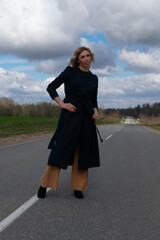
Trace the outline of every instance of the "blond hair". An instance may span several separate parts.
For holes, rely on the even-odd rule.
[[[92,63],[93,62],[95,62],[94,55],[89,48],[85,47],[80,47],[76,49],[71,59],[70,60],[69,65],[71,65],[73,67],[78,67],[79,66],[78,59],[78,58],[82,51],[83,53],[84,50],[88,51],[91,56]]]

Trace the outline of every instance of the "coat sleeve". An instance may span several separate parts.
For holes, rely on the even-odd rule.
[[[59,96],[56,90],[58,88],[68,79],[69,73],[71,69],[71,68],[69,65],[57,78],[48,85],[47,90],[47,91],[52,99],[54,100],[55,97]]]
[[[96,86],[94,91],[92,95],[92,104],[93,108],[97,108],[98,109],[97,97],[98,91],[98,78],[96,75]]]

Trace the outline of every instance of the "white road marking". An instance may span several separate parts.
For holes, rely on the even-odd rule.
[[[28,209],[38,201],[40,199],[37,196],[37,194],[35,195],[22,205],[18,208],[12,213],[7,217],[0,222],[0,233],[5,229],[14,221],[20,216]],[[47,192],[51,190],[51,188],[49,188],[48,187]]]
[[[5,144],[5,146],[1,146],[0,149],[11,147],[24,144],[32,142],[39,141],[44,139],[51,138],[51,136],[46,136],[48,137],[44,137],[37,139],[35,139],[23,142],[12,144],[6,146]]]
[[[113,136],[111,135],[109,136],[104,140],[107,140]]]

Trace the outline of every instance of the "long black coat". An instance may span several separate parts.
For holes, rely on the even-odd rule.
[[[78,109],[74,112],[71,112],[65,109],[62,109],[59,120],[58,126],[49,144],[48,148],[52,150],[49,157],[48,161],[48,165],[52,165],[64,169],[66,169],[68,165],[72,164],[75,147],[78,142],[79,147],[78,170],[87,170],[88,168],[100,166],[99,156],[99,152],[96,129],[95,120],[91,119],[94,112],[93,108],[97,108],[97,98],[98,80],[97,76],[89,72],[85,72],[77,68],[68,66],[55,80],[48,85],[47,90],[53,100],[58,94],[56,90],[60,85],[64,83],[65,98],[63,102],[72,104]]]

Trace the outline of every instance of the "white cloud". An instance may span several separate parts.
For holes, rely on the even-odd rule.
[[[25,0],[20,1],[16,0],[8,1],[3,0],[1,1],[0,18],[1,18],[0,25],[1,32],[0,47],[0,51],[3,53],[10,53],[30,59],[42,59],[60,56],[65,56],[72,52],[79,42],[79,37],[82,31],[87,29],[85,27],[88,17],[88,11],[84,4],[77,0],[75,5],[74,3],[74,12],[73,9],[73,2],[68,0],[63,0],[63,2],[54,0],[50,1],[51,0],[39,0],[31,1],[33,0],[23,1]]]
[[[92,72],[97,75],[99,76],[102,75],[108,76],[112,75],[117,72],[119,71],[119,67],[118,66],[114,67],[110,66],[107,66],[103,68],[97,68],[93,69],[93,71]]]
[[[0,68],[0,86],[1,84],[0,92],[0,96],[2,97],[6,97],[11,98],[16,101],[21,103],[26,102],[34,102],[39,100],[37,99],[45,99],[45,96],[47,99],[46,86],[46,82],[34,81],[34,80],[24,73],[23,73],[8,71],[2,68]]]
[[[139,104],[140,103],[145,103],[146,101],[150,102],[154,102],[159,101],[160,97],[160,74],[147,74],[143,75],[137,75],[126,77],[120,77],[122,78],[117,77],[115,78],[111,77],[107,78],[108,77],[99,78],[99,96],[98,94],[99,103],[102,104],[102,103],[107,107],[117,107],[115,106],[123,107],[127,107],[131,105],[134,106]]]
[[[144,0],[140,0],[138,3],[133,0],[125,1],[127,0],[111,0],[107,1],[105,0],[101,0],[93,2],[92,0],[82,0],[87,6],[90,11],[90,24],[92,27],[92,31],[96,31],[94,30],[97,29],[101,32],[105,32],[107,37],[111,44],[116,43],[114,44],[118,45],[123,42],[128,42],[144,44],[150,44],[152,45],[159,44],[160,40],[160,36],[159,25],[160,17],[159,13],[160,9],[160,5],[158,0],[150,0],[146,1]]]
[[[160,73],[160,48],[152,48],[147,52],[140,52],[139,50],[133,51],[127,51],[126,49],[122,49],[118,54],[120,60],[125,62],[128,64],[126,68],[128,70],[130,70],[143,73]]]
[[[22,103],[28,102],[32,103],[33,102],[34,103],[38,101],[50,101],[51,99],[46,90],[47,87],[50,82],[54,80],[54,77],[47,78],[45,81],[37,81],[31,78],[27,75],[24,73],[15,72],[6,70],[2,68],[0,68],[0,86],[1,84],[0,92],[0,96],[10,98],[17,102]],[[58,90],[60,97],[64,97],[64,90],[62,85]]]

